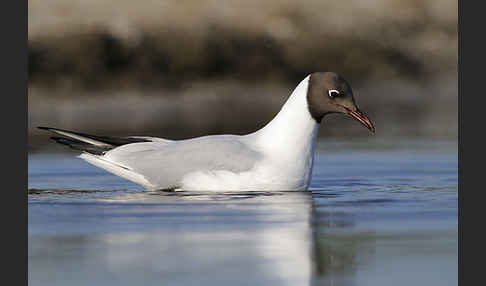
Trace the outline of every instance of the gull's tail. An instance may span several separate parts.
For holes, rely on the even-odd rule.
[[[68,146],[73,149],[80,151],[85,152],[96,155],[102,155],[106,152],[112,149],[122,145],[133,143],[146,142],[150,142],[151,140],[135,137],[117,137],[99,136],[80,133],[71,131],[48,127],[37,127],[43,130],[47,130],[56,134],[64,136],[65,137],[50,137],[58,143]]]
[[[122,145],[134,143],[160,141],[161,142],[168,142],[168,140],[158,138],[144,137],[117,137],[97,136],[59,129],[47,127],[37,127],[40,129],[47,130],[56,134],[64,136],[65,137],[50,137],[58,143],[68,146],[73,149],[84,152],[79,157],[87,162],[114,174],[143,186],[147,189],[151,190],[155,188],[144,176],[136,172],[129,167],[106,159],[103,155],[108,151]]]

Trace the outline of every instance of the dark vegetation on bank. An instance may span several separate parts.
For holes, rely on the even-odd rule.
[[[425,80],[435,72],[434,67],[429,63],[416,58],[404,51],[379,44],[373,40],[348,37],[336,37],[318,38],[308,47],[303,47],[298,55],[289,54],[287,45],[264,35],[237,34],[223,28],[214,28],[210,34],[194,47],[190,35],[173,31],[157,35],[145,34],[135,43],[126,42],[106,31],[98,31],[88,34],[78,34],[66,35],[59,38],[29,42],[29,81],[34,84],[53,86],[67,79],[75,84],[77,88],[96,89],[105,87],[132,85],[151,88],[164,87],[176,87],[184,81],[191,80],[230,78],[246,81],[280,80],[287,83],[299,81],[311,71],[332,70],[344,74],[350,81],[359,82],[378,78],[383,79],[399,76],[414,80]]]

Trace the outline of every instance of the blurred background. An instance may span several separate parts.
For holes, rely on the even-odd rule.
[[[175,139],[221,133],[245,134],[259,129],[275,116],[296,85],[308,74],[315,71],[335,71],[343,75],[353,87],[358,105],[366,112],[375,124],[378,133],[371,139],[367,130],[351,119],[340,116],[330,116],[324,123],[319,136],[338,139],[354,137],[364,140],[399,141],[403,138],[457,141],[457,1],[381,0],[320,1],[316,0],[296,1],[283,0],[211,1],[170,1],[150,0],[139,2],[124,0],[28,0],[29,80],[28,93],[29,151],[37,151],[52,148],[47,135],[34,127],[44,125],[103,135],[149,135]]]
[[[303,0],[190,1],[186,0],[28,0],[29,81],[28,85],[29,201],[29,285],[162,285],[192,285],[196,282],[211,285],[457,285],[458,237],[457,227],[458,37],[457,1],[449,0]],[[377,132],[373,135],[356,121],[341,115],[328,116],[321,126],[310,192],[196,193],[143,192],[141,187],[86,163],[49,139],[51,135],[35,126],[48,126],[101,135],[146,135],[175,139],[222,133],[244,134],[258,130],[275,116],[298,83],[314,71],[335,71],[343,75],[353,88],[357,104],[374,122]]]

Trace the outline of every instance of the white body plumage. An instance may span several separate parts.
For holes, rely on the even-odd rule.
[[[271,190],[305,190],[309,185],[311,177],[315,145],[319,125],[312,117],[308,110],[307,92],[309,81],[308,75],[295,89],[275,118],[260,130],[247,135],[215,135],[177,141],[154,138],[150,142],[127,144],[111,150],[102,156],[84,153],[79,156],[90,163],[143,186],[148,189],[173,189],[215,191],[222,190],[226,191]]]

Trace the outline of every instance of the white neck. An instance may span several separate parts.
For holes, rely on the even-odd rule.
[[[282,156],[289,159],[299,157],[305,157],[308,155],[313,155],[315,142],[317,137],[317,133],[320,125],[312,117],[308,108],[307,94],[310,75],[303,79],[294,90],[278,114],[264,127],[253,134],[257,139],[257,144],[272,153]]]

